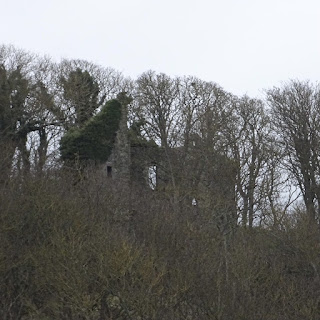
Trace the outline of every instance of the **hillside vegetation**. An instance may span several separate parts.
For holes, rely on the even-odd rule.
[[[0,46],[0,319],[9,320],[45,319],[82,320],[131,319],[138,320],[214,319],[273,320],[318,320],[320,316],[320,235],[319,231],[320,203],[320,91],[318,86],[298,80],[267,90],[264,100],[235,96],[212,82],[206,82],[194,77],[173,77],[148,71],[133,80],[110,68],[106,68],[81,60],[63,60],[59,63],[10,46]],[[105,167],[106,160],[120,164],[113,173]]]

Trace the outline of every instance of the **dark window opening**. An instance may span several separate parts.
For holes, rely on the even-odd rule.
[[[112,177],[112,166],[107,166],[107,177]]]

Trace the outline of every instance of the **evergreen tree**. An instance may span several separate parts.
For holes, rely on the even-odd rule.
[[[105,95],[99,100],[100,89],[98,84],[90,74],[88,71],[82,71],[79,67],[75,71],[71,71],[68,78],[66,79],[62,76],[61,81],[64,91],[63,93],[65,100],[69,102],[70,107],[74,108],[75,114],[75,125],[78,127],[82,127],[86,121],[92,117],[97,108],[101,106],[105,98]]]
[[[29,155],[26,148],[26,144],[27,134],[33,130],[30,127],[30,115],[26,112],[25,105],[29,92],[29,85],[28,80],[23,77],[20,66],[15,70],[9,73],[3,65],[0,68],[0,132],[1,162],[0,171],[3,182],[7,180],[9,175],[12,163],[12,159],[16,148],[18,147],[20,151],[24,168],[28,171],[29,165],[28,159]]]

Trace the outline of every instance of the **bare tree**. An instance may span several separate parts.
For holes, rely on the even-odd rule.
[[[176,146],[176,137],[175,135],[178,123],[177,118],[179,114],[178,94],[179,90],[179,78],[173,79],[164,74],[157,74],[151,70],[142,74],[137,80],[137,100],[139,104],[136,110],[136,114],[145,121],[144,129],[148,137],[159,143],[161,147],[166,148]]]
[[[243,225],[253,226],[255,216],[261,199],[259,190],[262,186],[262,177],[266,174],[265,167],[270,154],[269,146],[270,128],[269,118],[266,112],[262,101],[254,99],[245,96],[240,99],[235,99],[235,105],[234,109],[235,121],[227,125],[227,133],[232,156],[236,164],[237,171],[236,178],[237,192],[239,197],[238,204]]]
[[[319,156],[320,146],[320,94],[319,87],[313,85],[308,82],[292,81],[280,88],[274,88],[266,92],[268,101],[272,109],[273,119],[278,135],[280,144],[285,152],[285,166],[294,177],[301,190],[309,219],[312,221],[318,220],[320,211],[320,160]]]

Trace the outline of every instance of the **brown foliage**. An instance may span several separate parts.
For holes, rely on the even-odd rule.
[[[48,180],[31,178],[22,185],[12,181],[1,194],[0,291],[0,319],[201,319],[318,319],[320,314],[319,305],[319,230],[311,228],[302,221],[281,232],[257,228],[240,228],[226,243],[224,234],[211,222],[209,216],[200,216],[191,205],[178,212],[153,190],[126,190],[121,193],[121,188],[91,171],[88,179],[72,187],[66,174],[51,175]]]

